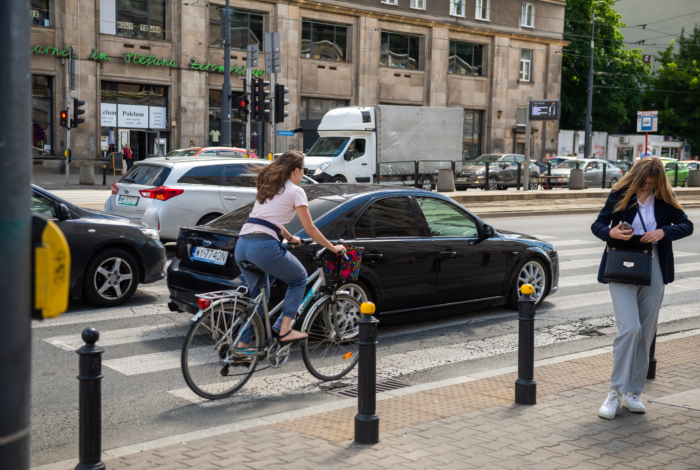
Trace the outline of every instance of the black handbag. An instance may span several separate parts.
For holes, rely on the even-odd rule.
[[[606,249],[608,253],[603,277],[605,282],[612,282],[647,286],[651,285],[653,250],[653,243],[641,243],[642,235],[633,235],[632,239],[625,241],[611,238],[608,243]],[[639,214],[645,233],[647,230],[640,212]]]

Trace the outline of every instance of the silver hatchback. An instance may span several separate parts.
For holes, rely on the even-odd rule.
[[[578,159],[576,160],[570,160],[552,168],[551,172],[552,176],[564,176],[563,180],[564,186],[568,186],[571,170],[576,169],[578,164],[579,169],[582,169],[584,173],[584,184],[586,188],[598,188],[602,187],[603,177],[603,170],[605,166],[605,179],[606,187],[610,187],[616,183],[622,178],[623,174],[622,170],[609,161],[598,159]],[[552,184],[556,183],[553,180]]]

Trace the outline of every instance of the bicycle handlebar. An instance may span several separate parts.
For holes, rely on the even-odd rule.
[[[310,245],[316,243],[312,239],[308,238],[309,239],[300,239],[300,244],[291,244],[287,242],[286,245],[288,247],[294,247],[304,245]],[[324,247],[315,253],[314,259],[319,260],[326,256],[325,252],[328,250]],[[339,245],[344,245],[344,239],[339,239],[338,242]]]

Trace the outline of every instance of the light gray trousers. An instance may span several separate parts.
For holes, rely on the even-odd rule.
[[[611,389],[615,390],[624,395],[629,392],[639,394],[643,391],[649,363],[649,350],[656,331],[659,313],[663,298],[665,287],[660,267],[658,249],[655,244],[652,262],[652,277],[650,286],[642,286],[618,283],[610,283],[609,287],[613,303],[618,332],[613,344],[613,370],[611,378]]]

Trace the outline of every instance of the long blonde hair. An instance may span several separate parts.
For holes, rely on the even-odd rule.
[[[258,173],[256,184],[258,192],[256,198],[257,202],[264,204],[268,199],[271,200],[278,194],[285,184],[294,170],[303,168],[304,155],[298,151],[287,151],[269,165],[264,165],[262,169],[256,170]]]
[[[678,209],[682,209],[675,196],[667,177],[663,162],[659,158],[650,156],[639,160],[625,176],[613,186],[613,191],[619,191],[624,190],[624,194],[615,207],[614,212],[622,211],[626,208],[631,198],[643,189],[648,178],[653,178],[654,195],[655,199],[660,199]]]

